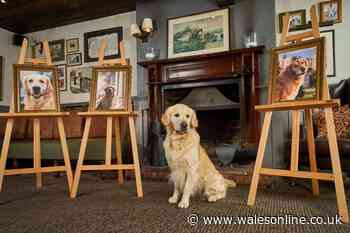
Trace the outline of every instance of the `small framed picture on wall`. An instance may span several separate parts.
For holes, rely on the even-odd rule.
[[[67,65],[70,66],[77,66],[82,64],[82,54],[80,53],[75,53],[71,54],[67,54],[67,59],[66,57]]]
[[[303,10],[299,10],[287,12],[280,13],[279,16],[279,28],[280,32],[282,32],[283,24],[283,17],[288,14],[290,17],[290,21],[289,25],[290,31],[302,30],[305,29],[306,25],[306,11],[304,8]]]
[[[65,60],[65,40],[63,39],[60,40],[50,41],[49,44],[50,51],[53,63],[54,62],[61,62]]]
[[[57,68],[58,84],[59,89],[61,92],[66,91],[67,91],[67,72],[66,65],[58,65]]]
[[[72,38],[74,39],[70,39],[66,40],[66,48],[67,54],[70,53],[79,52],[79,38]]]
[[[320,24],[323,25],[330,25],[336,23],[342,23],[342,0],[333,0],[329,1],[324,1],[319,3],[319,10]]]

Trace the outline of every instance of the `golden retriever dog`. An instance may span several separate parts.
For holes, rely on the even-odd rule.
[[[22,79],[22,83],[24,88],[24,110],[54,110],[55,106],[54,91],[50,79],[46,75],[40,74],[31,74],[26,76]]]
[[[274,99],[278,101],[288,100],[292,100],[296,99],[300,89],[304,82],[305,75],[308,69],[308,62],[306,59],[298,57],[293,57],[288,65],[281,71],[277,80],[276,81],[276,85],[275,89],[276,91]]]
[[[185,105],[181,104],[177,104],[168,108],[162,117],[162,123],[165,125],[167,133],[164,143],[165,155],[171,171],[170,179],[174,184],[174,190],[173,194],[168,200],[169,203],[178,203],[179,208],[189,208],[190,196],[197,194],[204,194],[209,202],[214,202],[225,197],[227,187],[236,187],[235,182],[225,179],[216,169],[214,165],[209,158],[206,152],[200,144],[200,137],[196,130],[198,123],[196,113],[192,109]]]
[[[104,93],[100,98],[100,100],[97,107],[98,110],[110,110],[113,105],[113,99],[115,95],[115,88],[110,86],[104,89]]]

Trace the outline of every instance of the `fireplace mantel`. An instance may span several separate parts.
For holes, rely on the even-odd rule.
[[[148,73],[147,82],[149,89],[150,113],[149,147],[148,148],[150,161],[152,165],[164,165],[164,159],[161,136],[162,131],[160,122],[161,116],[164,110],[164,91],[168,89],[185,88],[212,86],[234,83],[235,82],[240,84],[239,96],[242,101],[240,103],[241,127],[243,130],[240,144],[242,148],[256,148],[259,140],[260,131],[258,114],[254,110],[254,105],[259,103],[260,57],[264,50],[264,46],[250,48],[237,49],[224,52],[202,55],[168,59],[163,59],[139,62],[138,64],[147,69]]]

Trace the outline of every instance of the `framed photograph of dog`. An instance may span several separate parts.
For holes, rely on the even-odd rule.
[[[125,66],[117,65],[110,67],[99,67],[97,66],[93,68],[93,73],[92,88],[90,100],[90,106],[93,111],[130,111],[131,109],[130,103],[131,89],[131,66]]]
[[[16,64],[14,67],[14,80],[15,102],[15,112],[56,112],[60,110],[57,80],[57,67],[55,66],[42,65],[38,66],[28,65],[20,65]]]
[[[306,41],[290,45],[283,46],[272,49],[271,56],[271,65],[270,90],[270,97],[272,103],[288,101],[315,100],[320,100],[322,97],[322,93],[321,89],[324,76],[324,47],[325,41],[323,37]]]

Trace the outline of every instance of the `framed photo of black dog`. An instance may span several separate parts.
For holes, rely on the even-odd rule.
[[[322,81],[324,77],[324,47],[325,41],[323,37],[315,39],[279,47],[272,49],[271,56],[271,66],[270,89],[270,97],[272,103],[290,101],[320,100],[322,97]]]
[[[97,66],[93,68],[93,73],[92,88],[90,102],[90,108],[94,111],[130,111],[131,81],[131,67],[129,66],[116,65],[109,67],[99,67]]]
[[[43,65],[38,66],[28,65],[20,65],[16,64],[14,67],[14,86],[15,96],[14,100],[15,104],[15,112],[57,112],[60,110],[58,90],[57,71],[57,67],[52,65],[53,66]]]

